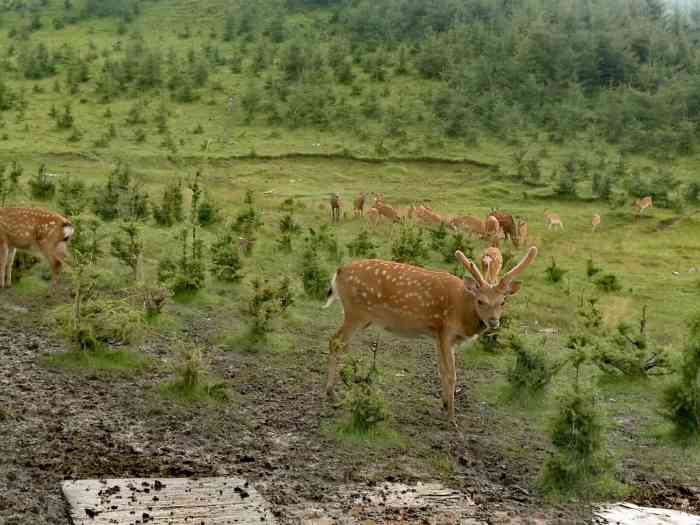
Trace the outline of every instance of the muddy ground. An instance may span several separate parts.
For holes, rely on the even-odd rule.
[[[590,523],[590,506],[583,504],[549,505],[539,499],[534,484],[546,448],[540,443],[522,443],[532,448],[534,457],[519,462],[500,454],[500,429],[491,428],[484,405],[472,402],[470,382],[460,376],[459,415],[461,432],[454,431],[441,413],[432,353],[421,346],[411,378],[429,377],[431,381],[416,381],[400,395],[409,397],[400,406],[411,407],[410,396],[436,397],[428,410],[424,404],[394,414],[394,425],[419,447],[359,450],[338,445],[325,429],[337,414],[324,403],[321,387],[326,355],[300,349],[292,360],[287,356],[215,352],[214,370],[233,387],[232,401],[213,408],[180,406],[160,399],[155,387],[168,373],[160,368],[130,376],[111,376],[92,373],[71,373],[46,367],[39,356],[66,350],[59,341],[52,340],[38,318],[29,322],[26,308],[0,299],[0,359],[0,523],[7,525],[68,524],[66,508],[58,485],[66,479],[140,477],[241,476],[251,481],[272,506],[280,523],[358,523],[366,521],[380,523]],[[436,500],[420,506],[391,506],[380,493],[385,485],[433,480],[461,493],[464,504],[458,509],[449,501]],[[640,480],[637,502],[700,509],[700,498],[693,488],[673,486],[660,480]],[[428,457],[443,455],[454,459],[453,466],[439,474],[425,467]],[[161,358],[167,355],[166,345],[155,342],[144,345],[141,350]]]

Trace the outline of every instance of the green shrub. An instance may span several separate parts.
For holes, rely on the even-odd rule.
[[[593,277],[602,271],[601,268],[596,267],[594,262],[592,258],[589,258],[587,261],[586,274],[589,279]]]
[[[272,321],[293,304],[293,297],[291,293],[290,281],[286,278],[281,281],[278,287],[274,287],[266,280],[256,278],[251,281],[252,293],[245,306],[243,312],[247,320],[248,325],[245,333],[240,342],[243,350],[250,351],[257,351],[268,342],[268,336],[272,329]]]
[[[142,260],[144,248],[143,243],[139,229],[135,223],[126,223],[119,226],[120,232],[115,235],[111,241],[111,255],[116,258],[131,269],[133,279],[137,281],[142,277]]]
[[[428,249],[425,243],[422,230],[406,223],[400,226],[400,232],[398,238],[391,244],[391,257],[394,261],[416,265],[420,265],[428,258],[429,254]]]
[[[160,261],[158,267],[158,281],[166,286],[175,294],[198,291],[205,286],[204,242],[197,237],[197,225],[187,229],[183,229],[179,236],[180,250],[180,256],[168,256]]]
[[[544,349],[544,340],[535,342],[532,338],[525,338],[511,333],[507,340],[507,346],[516,356],[514,366],[507,371],[507,379],[510,386],[513,398],[518,398],[524,394],[531,396],[541,393],[550,383],[555,374],[561,369],[563,363],[554,363],[548,357]]]
[[[691,318],[689,339],[684,352],[678,379],[664,391],[662,399],[662,415],[673,424],[675,437],[684,441],[697,441],[700,437],[700,314]]]
[[[56,191],[56,183],[48,176],[45,164],[41,164],[36,176],[30,179],[28,182],[30,190],[30,194],[33,199],[42,200],[50,200],[54,195]]]
[[[376,258],[378,245],[372,242],[369,231],[363,228],[358,234],[356,238],[347,244],[348,253],[351,257],[364,258]]]
[[[594,281],[597,288],[605,292],[616,292],[621,291],[622,287],[616,275],[611,273],[607,273],[609,274],[604,274],[595,281]]]
[[[614,482],[610,479],[611,462],[605,453],[606,435],[603,417],[592,394],[582,392],[577,389],[561,399],[559,410],[551,424],[550,436],[555,450],[545,463],[541,478],[541,485],[545,491],[559,495],[577,494],[587,498],[605,496],[614,491]]]
[[[59,208],[63,214],[69,217],[81,214],[89,203],[87,199],[87,190],[85,184],[82,180],[75,180],[70,177],[63,177],[58,180],[57,203]]]
[[[301,276],[304,290],[307,296],[314,299],[321,300],[325,299],[330,281],[330,275],[327,269],[321,264],[318,250],[312,245],[308,245],[302,256],[301,267]]]
[[[551,264],[545,269],[546,277],[546,281],[553,283],[558,283],[562,281],[563,277],[568,271],[560,268],[557,264],[553,257]]]
[[[169,227],[184,220],[182,182],[183,181],[179,180],[176,182],[171,182],[166,185],[164,189],[161,206],[153,205],[153,215],[158,225]]]
[[[238,282],[242,277],[242,263],[239,252],[239,246],[238,239],[230,228],[226,228],[217,238],[211,247],[211,251],[210,270],[216,279],[226,282]]]
[[[350,415],[350,430],[361,433],[369,433],[388,418],[388,414],[383,397],[378,387],[378,371],[374,363],[365,374],[361,372],[359,362],[355,359],[350,359],[348,363],[341,369],[340,376],[343,382],[348,389],[345,400],[345,406]]]

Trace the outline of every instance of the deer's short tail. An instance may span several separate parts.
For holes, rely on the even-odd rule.
[[[323,307],[324,309],[329,307],[335,302],[338,297],[336,282],[338,274],[337,270],[331,281],[329,290],[327,296],[327,301]]]

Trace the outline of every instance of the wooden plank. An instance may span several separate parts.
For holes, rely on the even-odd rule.
[[[243,479],[232,477],[199,478],[185,478],[78,480],[62,482],[62,491],[70,506],[70,515],[73,525],[199,525],[254,524],[272,525],[276,523],[267,503],[258,492]]]
[[[595,523],[600,524],[629,525],[700,525],[700,517],[691,515],[683,512],[673,510],[642,507],[629,503],[619,503],[621,504],[607,505],[599,508],[594,512],[595,518]]]

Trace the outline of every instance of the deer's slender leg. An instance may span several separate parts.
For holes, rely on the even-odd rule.
[[[0,288],[4,288],[6,283],[6,275],[7,263],[9,256],[9,248],[6,242],[0,240]]]
[[[7,259],[6,268],[6,272],[5,279],[7,287],[11,287],[12,283],[12,272],[14,260],[16,253],[16,248],[10,248]]]
[[[444,369],[444,376],[440,379],[443,386],[443,398],[446,402],[449,420],[454,420],[455,416],[455,393],[456,379],[455,358],[452,346],[452,339],[449,335],[442,333],[439,338],[439,361],[442,365]]]
[[[326,389],[326,394],[328,398],[332,400],[334,396],[334,387],[338,377],[338,368],[340,359],[343,353],[347,350],[349,341],[353,334],[362,324],[360,321],[346,317],[343,324],[329,342],[329,354],[327,378]]]

